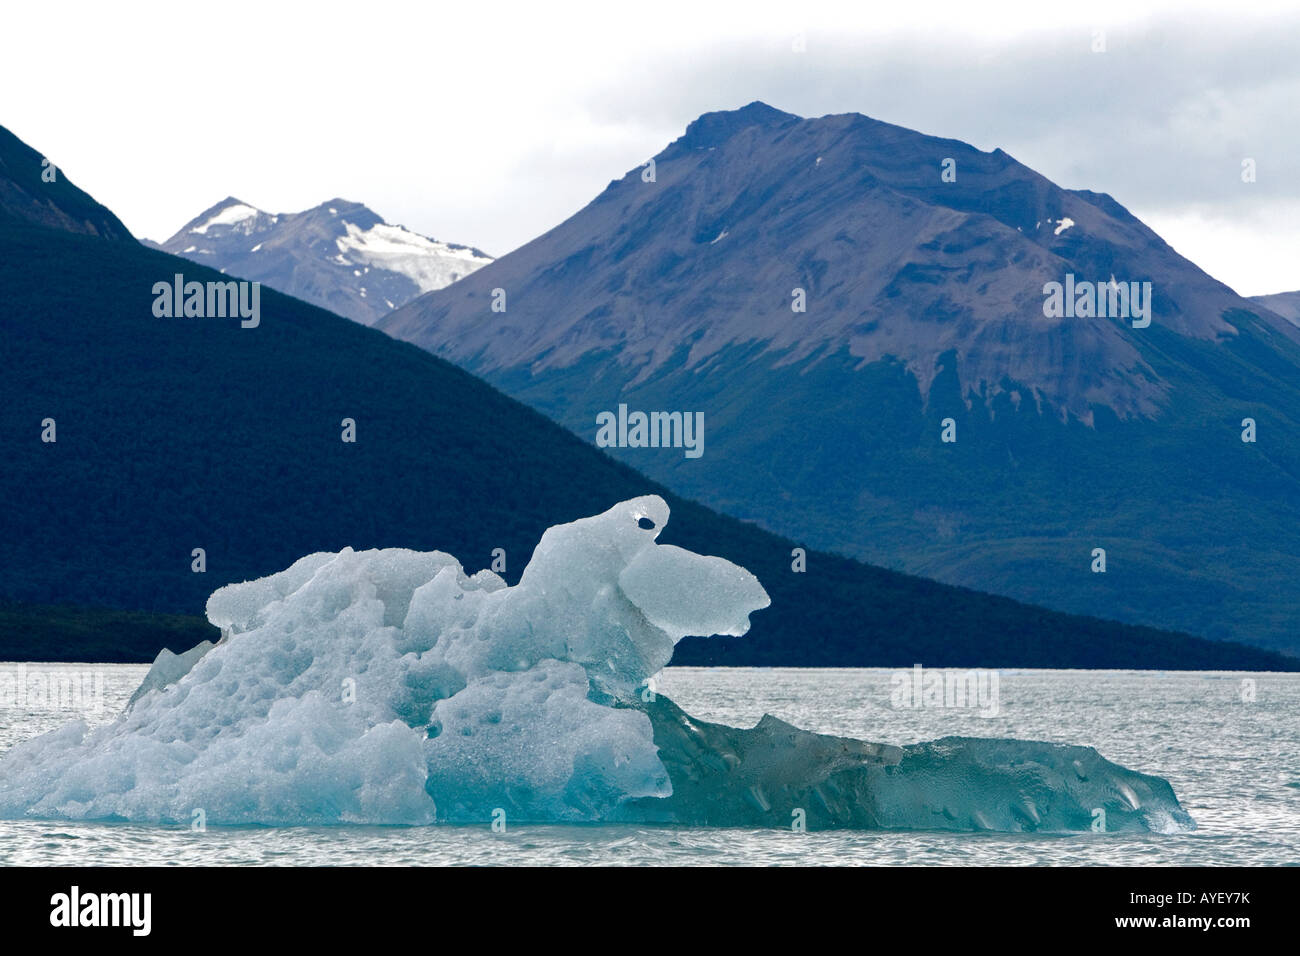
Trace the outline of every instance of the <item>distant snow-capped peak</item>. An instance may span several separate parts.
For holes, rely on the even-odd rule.
[[[234,197],[229,197],[199,215],[158,247],[235,276],[257,281],[368,325],[419,295],[445,287],[492,261],[491,257],[470,246],[436,240],[386,221],[363,204],[336,198],[299,213],[271,214]]]

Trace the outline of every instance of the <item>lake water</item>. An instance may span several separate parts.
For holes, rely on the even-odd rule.
[[[236,864],[632,864],[1128,864],[1223,865],[1300,864],[1300,674],[999,670],[997,715],[983,716],[978,708],[899,709],[891,705],[892,669],[726,669],[670,668],[658,680],[658,690],[698,717],[747,727],[768,712],[810,730],[900,745],[950,735],[1008,737],[1092,745],[1114,762],[1167,779],[1200,828],[1175,835],[1090,833],[1064,836],[911,832],[808,832],[632,826],[512,826],[496,834],[488,826],[252,828],[211,827],[199,834],[187,828],[55,821],[0,821],[0,862],[31,865]],[[92,705],[102,691],[102,709],[86,715],[93,724],[114,719],[148,669],[137,665],[32,665],[47,677],[85,678]],[[56,727],[76,713],[0,696],[0,749]]]

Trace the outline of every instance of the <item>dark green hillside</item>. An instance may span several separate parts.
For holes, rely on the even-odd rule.
[[[164,614],[113,609],[40,605],[0,600],[0,660],[17,661],[111,662],[143,663],[152,661],[161,646],[180,652],[205,640],[218,641],[221,633],[203,618],[195,615]]]

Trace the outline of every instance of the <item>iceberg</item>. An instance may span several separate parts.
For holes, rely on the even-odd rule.
[[[1170,831],[1194,826],[1166,781],[1113,765],[1091,748],[1009,740],[953,738],[903,747],[814,734],[769,716],[747,730],[694,719],[651,687],[685,635],[744,635],[751,615],[771,603],[759,581],[741,566],[657,542],[670,514],[662,498],[647,496],[620,503],[602,514],[547,529],[516,586],[485,570],[469,575],[451,554],[392,549],[311,554],[269,577],[224,587],[211,594],[206,611],[222,638],[179,655],[163,651],[118,719],[92,730],[81,720],[15,746],[0,759],[0,817],[188,823],[282,825],[484,823],[504,815],[513,822],[625,822],[719,826],[789,827],[795,817],[815,828],[1077,831],[1093,829],[1100,813],[1108,830]]]

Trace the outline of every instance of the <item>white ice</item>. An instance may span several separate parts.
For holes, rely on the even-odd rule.
[[[670,511],[662,499],[652,496],[621,503],[603,514],[546,530],[516,587],[487,570],[469,576],[451,555],[394,549],[313,554],[268,577],[219,589],[208,599],[207,616],[223,633],[219,644],[181,654],[161,653],[129,708],[116,722],[90,732],[80,721],[15,747],[0,760],[0,815],[190,823],[201,810],[206,822],[264,824],[486,822],[498,808],[517,820],[592,821],[610,818],[626,800],[672,794],[646,712],[625,706],[668,661],[676,641],[686,634],[745,633],[749,614],[769,603],[755,576],[731,563],[656,544]]]
[[[788,828],[794,812],[804,810],[809,828],[1087,831],[1104,819],[1106,831],[1190,829],[1194,826],[1166,781],[1112,764],[1091,748],[1013,740],[953,738],[901,747],[814,734],[767,715],[750,730],[693,719],[649,685],[684,635],[743,634],[769,597],[751,573],[729,562],[656,542],[670,514],[662,498],[647,496],[618,504],[603,514],[547,529],[515,587],[487,569],[470,576],[450,554],[393,549],[310,554],[280,573],[216,590],[206,608],[222,639],[178,655],[162,651],[121,718],[91,731],[81,720],[16,746],[0,759],[0,816],[214,824],[487,823],[503,812],[514,822],[639,822]]]

